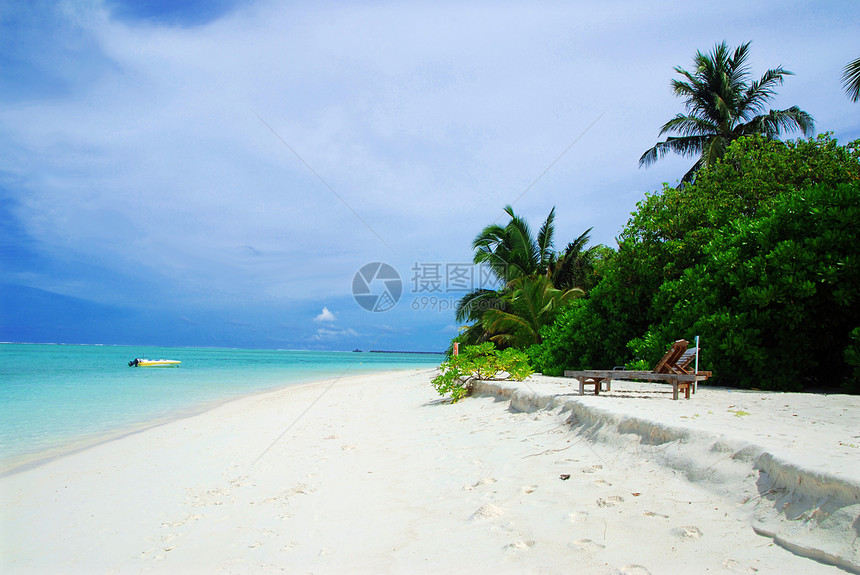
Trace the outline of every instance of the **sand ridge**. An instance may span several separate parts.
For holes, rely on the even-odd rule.
[[[839,394],[772,393],[703,387],[692,402],[680,401],[665,404],[669,389],[648,383],[614,381],[612,390],[597,397],[570,390],[570,379],[536,376],[525,382],[480,382],[476,392],[508,398],[513,408],[528,412],[542,409],[568,413],[567,420],[578,435],[606,444],[631,445],[634,451],[684,475],[689,480],[746,506],[753,529],[793,552],[860,573],[860,398]]]

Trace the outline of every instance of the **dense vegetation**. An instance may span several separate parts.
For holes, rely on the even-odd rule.
[[[538,371],[557,373],[564,369],[605,368],[638,360],[653,366],[673,339],[703,336],[702,360],[720,385],[796,390],[814,386],[849,385],[851,368],[857,364],[860,314],[860,141],[841,147],[827,135],[816,139],[785,143],[745,137],[730,146],[723,160],[701,171],[695,184],[679,189],[669,187],[642,200],[619,238],[619,247],[601,281],[586,298],[565,309],[543,333],[542,343],[529,351]]]
[[[687,95],[688,116],[679,116],[662,130],[687,128],[683,138],[671,138],[649,150],[651,162],[667,151],[702,154],[679,188],[667,186],[641,200],[618,238],[617,251],[604,246],[587,247],[589,229],[560,253],[553,249],[553,208],[536,237],[509,206],[506,210],[512,220],[505,226],[489,225],[474,239],[475,263],[488,265],[498,277],[498,290],[480,289],[460,300],[457,321],[469,323],[455,340],[466,344],[495,343],[498,347],[526,350],[535,369],[554,376],[566,369],[651,368],[675,339],[702,336],[701,365],[715,374],[710,383],[746,388],[793,390],[839,387],[860,394],[860,140],[841,146],[828,135],[788,142],[778,141],[779,128],[811,130],[812,118],[797,108],[757,115],[786,71],[778,68],[747,84],[747,44],[730,54],[723,43],[709,56],[697,55],[695,74],[678,69],[689,81],[672,83],[677,95]]]

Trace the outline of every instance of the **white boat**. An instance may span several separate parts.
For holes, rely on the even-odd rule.
[[[127,363],[131,367],[178,367],[181,363],[181,361],[164,359],[153,360],[141,358],[137,358]]]

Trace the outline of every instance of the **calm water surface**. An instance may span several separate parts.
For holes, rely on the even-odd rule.
[[[60,454],[117,435],[200,410],[217,402],[303,382],[399,369],[432,368],[441,363],[442,355],[189,348],[22,344],[0,344],[0,473],[25,462]],[[136,357],[181,360],[179,368],[129,368],[127,362]]]

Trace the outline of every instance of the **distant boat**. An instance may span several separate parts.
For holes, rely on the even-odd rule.
[[[362,352],[362,350],[357,348],[352,351],[354,352]]]
[[[154,360],[139,358],[137,358],[127,363],[131,367],[178,367],[182,361],[162,359]]]

